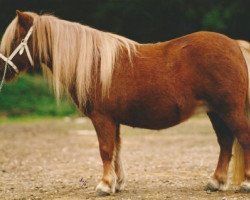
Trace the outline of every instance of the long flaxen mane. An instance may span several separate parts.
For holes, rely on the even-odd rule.
[[[93,74],[96,74],[96,78],[100,81],[102,89],[102,95],[104,96],[108,94],[111,84],[113,70],[121,52],[127,53],[130,61],[131,61],[133,55],[136,51],[136,47],[137,43],[121,36],[97,30],[87,26],[59,19],[57,17],[50,15],[40,15],[30,12],[24,12],[33,17],[33,32],[32,36],[33,40],[33,49],[35,60],[37,60],[41,66],[50,64],[53,70],[52,79],[55,91],[57,97],[59,98],[63,87],[69,90],[75,87],[77,95],[79,106],[84,107],[94,84]],[[17,25],[17,18],[15,18],[8,27],[2,39],[1,43],[0,50],[7,55],[10,55],[11,45],[16,35]]]

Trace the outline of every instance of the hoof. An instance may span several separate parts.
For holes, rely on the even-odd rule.
[[[106,184],[102,182],[100,182],[97,186],[95,190],[96,191],[96,195],[99,196],[107,196],[111,194],[112,193],[114,192],[111,190],[110,186],[109,186]]]
[[[248,181],[244,181],[241,185],[239,191],[243,193],[250,193],[250,182]]]
[[[106,192],[104,191],[103,191],[100,189],[96,189],[96,196],[101,197],[109,196],[111,194]]]
[[[216,179],[212,178],[211,178],[205,188],[206,191],[208,191],[208,190],[212,192],[219,191],[223,191],[227,190],[228,186],[227,188],[227,184],[219,183]]]
[[[117,181],[116,188],[115,187],[116,192],[120,192],[120,191],[124,190],[125,186],[125,181],[123,180],[119,181]]]

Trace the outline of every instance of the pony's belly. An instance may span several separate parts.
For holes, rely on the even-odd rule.
[[[169,112],[163,112],[159,110],[159,112],[146,112],[144,109],[144,111],[134,114],[136,113],[134,113],[127,115],[123,115],[123,119],[119,122],[122,124],[134,127],[151,129],[155,129],[157,130],[167,128],[175,125],[180,123],[182,120],[179,113],[177,112],[171,112],[171,114],[166,114]]]
[[[127,121],[121,122],[121,124],[133,127],[139,128],[143,128],[155,130],[157,130],[164,129],[178,124],[182,121],[178,120],[169,122],[167,122],[167,119],[161,119],[163,120],[156,121],[152,120],[134,121]]]
[[[162,107],[154,110],[155,109],[147,109],[141,110],[137,108],[137,111],[136,109],[125,114],[125,112],[122,116],[120,123],[126,125],[134,127],[151,129],[155,129],[157,130],[167,128],[178,124],[184,121],[194,114],[207,113],[209,110],[207,104],[201,101],[197,102],[196,103],[196,104],[192,106],[182,107],[175,105],[176,106],[171,106],[167,108]]]

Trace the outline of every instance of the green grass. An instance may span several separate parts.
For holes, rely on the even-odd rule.
[[[60,117],[74,114],[75,110],[74,106],[65,98],[62,99],[59,105],[57,103],[48,85],[42,76],[36,75],[31,76],[26,74],[22,76],[14,82],[7,84],[5,84],[0,95],[0,118],[13,118],[13,120],[24,117],[29,118],[54,117]]]
[[[26,116],[9,117],[0,117],[0,124],[29,124],[38,122],[51,121],[56,121],[64,119],[60,116],[44,116],[32,115],[28,115]]]

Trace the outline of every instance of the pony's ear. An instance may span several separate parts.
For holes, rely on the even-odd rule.
[[[26,29],[29,29],[33,24],[33,18],[29,15],[25,13],[18,10],[16,10],[17,17],[18,19],[18,23],[23,27]]]

